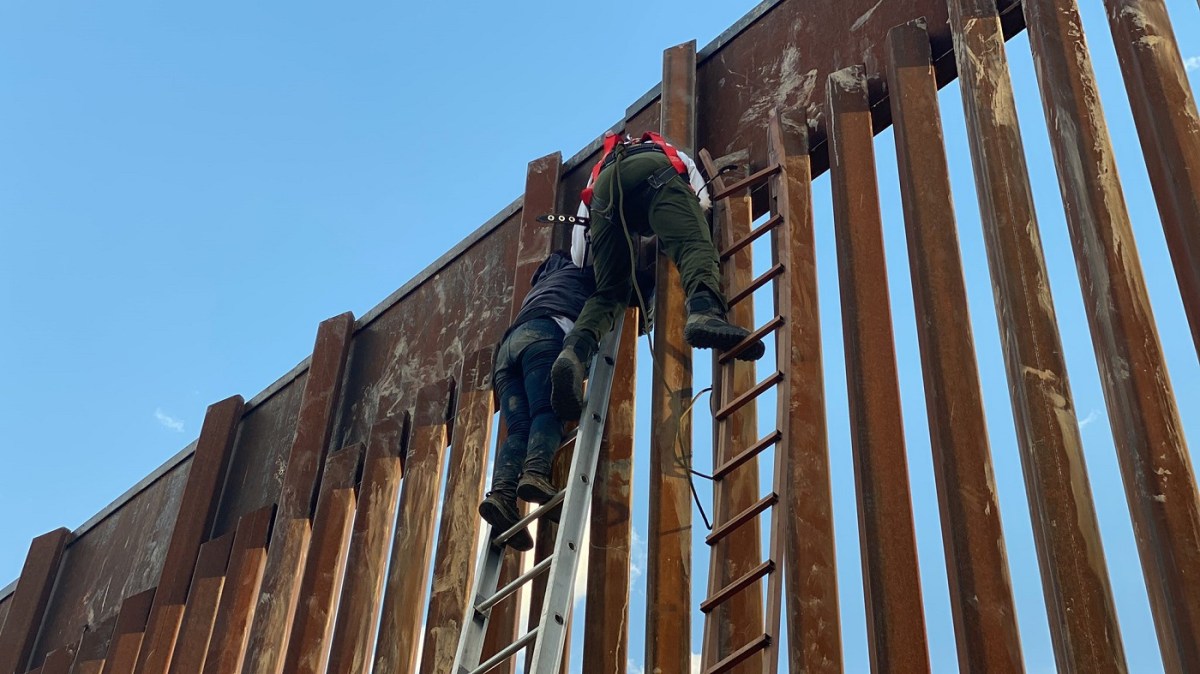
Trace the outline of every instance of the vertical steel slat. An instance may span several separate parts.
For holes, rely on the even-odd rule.
[[[872,124],[863,69],[854,66],[830,75],[827,89],[830,114],[830,165],[846,360],[851,437],[858,497],[864,583],[866,587],[869,641],[873,671],[928,671],[929,665],[907,466],[875,166]]]
[[[483,348],[467,358],[462,367],[463,384],[457,397],[451,440],[449,475],[447,482],[433,573],[434,580],[429,601],[420,671],[424,674],[435,674],[451,671],[470,598],[470,583],[473,579],[476,561],[476,547],[481,520],[478,514],[478,505],[483,493],[493,412],[493,398],[490,382],[493,361],[491,348]]]
[[[1103,390],[1166,671],[1185,672],[1200,671],[1200,497],[1150,302],[1076,0],[1024,0],[1024,11],[1064,206]]]
[[[327,660],[337,600],[345,571],[356,498],[356,485],[364,449],[360,442],[330,454],[326,461],[313,522],[312,539],[299,589],[299,597],[291,637],[287,646],[284,670],[290,674],[324,674]]]
[[[639,317],[637,309],[628,309],[623,323],[610,399],[604,439],[600,447],[591,509],[589,569],[587,583],[587,597],[583,626],[584,636],[581,666],[583,674],[624,674],[628,659],[631,549],[633,496],[632,475],[634,440],[637,336]]]
[[[245,658],[241,670],[248,674],[279,674],[282,668],[311,536],[311,519],[333,425],[334,409],[340,400],[341,389],[354,323],[353,315],[348,312],[322,322],[319,327],[284,478],[278,513],[272,531],[272,541],[263,575],[259,604],[254,614]]]
[[[225,581],[214,621],[212,634],[204,661],[203,674],[227,674],[238,670],[245,654],[249,626],[253,618],[261,585],[275,506],[268,506],[242,516],[237,523]]]
[[[1195,347],[1200,356],[1200,116],[1164,0],[1105,0],[1110,27],[1155,197]]]
[[[964,280],[928,34],[922,21],[892,28],[888,36],[888,82],[907,239],[935,479],[938,491],[948,580],[961,671],[1020,672],[1024,669],[994,477]]]
[[[1127,671],[1096,517],[1039,234],[1000,24],[994,0],[949,0],[960,83],[1004,357],[1056,660],[1059,671],[1096,673]]]
[[[654,354],[655,377],[652,382],[647,591],[646,671],[688,671],[691,655],[691,601],[692,509],[688,468],[692,452],[692,431],[690,418],[682,413],[692,401],[692,353],[682,336],[685,318],[685,298],[677,268],[663,253],[658,256],[655,299]],[[660,131],[670,143],[693,155],[696,102],[696,54],[694,41],[664,50],[664,59]]]
[[[354,570],[346,575],[341,591],[328,660],[328,671],[343,674],[367,674],[376,636],[376,627],[382,602],[389,548],[393,534],[406,449],[405,436],[408,416],[407,412],[394,416],[386,416],[372,424],[368,439],[367,450],[347,557],[347,568]]]
[[[776,447],[776,452],[785,452],[787,489],[781,496],[784,504],[772,514],[785,520],[782,558],[787,587],[786,602],[790,672],[835,673],[843,671],[833,515],[816,266],[816,252],[811,189],[811,173],[806,120],[784,115],[769,124],[769,150],[783,172],[771,185],[772,211],[784,218],[787,229],[772,234],[778,259],[787,269],[784,285],[777,284],[780,311],[786,311],[785,322],[776,339],[779,354],[789,354],[789,360],[777,360],[777,367],[788,374],[788,382],[776,394],[788,405],[779,415],[780,432],[786,434]]]
[[[426,385],[418,391],[412,417],[412,437],[405,465],[404,487],[401,492],[374,658],[373,672],[413,672],[417,667],[416,655],[422,635],[420,631],[429,584],[428,578],[434,545],[433,534],[444,471],[448,411],[453,387],[452,379]]]

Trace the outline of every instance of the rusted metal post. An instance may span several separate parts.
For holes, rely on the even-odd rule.
[[[1124,672],[1126,666],[1072,399],[1040,239],[999,20],[993,0],[950,0],[949,6],[982,221],[1011,396],[1057,666],[1061,672]]]
[[[235,535],[233,530],[204,544],[200,547],[181,625],[171,660],[170,674],[198,674],[202,671],[226,574]]]
[[[516,267],[509,316],[509,323],[516,318],[525,297],[531,287],[531,275],[551,251],[552,233],[550,227],[537,223],[535,219],[537,215],[556,210],[558,202],[558,190],[562,167],[561,153],[556,152],[530,162],[527,169],[526,191],[523,198]],[[518,607],[522,595],[529,588],[523,588],[492,609],[482,653],[485,660],[518,638]],[[521,574],[521,566],[527,555],[508,548],[499,579],[499,586],[503,587]],[[493,670],[497,674],[512,674],[515,670],[515,660],[510,658]],[[506,440],[507,430],[502,423],[497,439],[497,447]],[[525,504],[519,502],[519,507],[526,510]]]
[[[786,517],[784,552],[789,659],[791,672],[841,673],[842,661],[834,531],[816,267],[816,251],[811,192],[811,167],[808,153],[807,128],[803,121],[784,116],[772,122],[771,133],[778,137],[768,145],[782,169],[772,183],[773,212],[781,215],[788,226],[787,251],[781,251],[777,259],[788,268],[787,319],[782,328],[789,343],[787,414],[779,422],[787,425],[788,446],[777,446],[775,451],[787,451],[787,492],[776,516]]]
[[[142,642],[153,599],[155,587],[126,598],[122,603],[104,661],[102,674],[131,674],[136,663],[137,654]]]
[[[585,615],[583,620],[584,640],[581,664],[583,674],[625,674],[627,665],[630,588],[632,484],[636,381],[636,365],[638,309],[629,309],[625,317],[610,396],[604,438],[600,446],[590,516],[590,533]]]
[[[251,628],[246,657],[242,669],[246,674],[279,674],[282,670],[311,534],[311,519],[317,491],[333,425],[334,409],[338,402],[354,323],[353,315],[348,312],[322,322],[319,328],[283,483],[283,487],[262,582],[261,593]]]
[[[1105,397],[1165,667],[1168,672],[1200,671],[1200,498],[1145,283],[1079,13],[1075,0],[1024,0],[1024,10],[1069,229]],[[1200,213],[1191,213],[1195,222],[1200,222]]]
[[[56,649],[47,655],[41,667],[42,674],[68,674],[76,656],[80,643],[75,641],[75,643]]]
[[[433,547],[433,530],[436,524],[437,504],[442,482],[446,443],[446,428],[454,381],[447,380],[427,385],[418,392],[412,418],[412,438],[405,464],[404,488],[401,493],[382,610],[372,672],[386,674],[414,672],[417,665],[417,654]]]
[[[465,382],[459,392],[453,423],[447,483],[433,573],[434,578],[427,615],[421,669],[422,674],[434,674],[451,671],[475,573],[476,549],[480,524],[478,505],[482,495],[487,465],[493,413],[493,397],[491,391],[492,349],[484,347],[464,361],[461,378]]]
[[[707,662],[718,662],[763,633],[763,607],[761,586],[754,584],[718,606],[708,618],[715,629]],[[710,553],[709,597],[762,563],[760,525],[739,528],[713,546]],[[757,458],[743,464],[713,485],[714,495],[713,525],[718,526],[749,507],[760,499],[758,462]],[[720,466],[759,441],[756,402],[752,401],[713,427],[713,466]],[[716,242],[719,250],[725,250],[750,233],[753,216],[750,194],[722,200],[714,205],[714,221],[717,231]],[[718,352],[712,355],[713,399],[724,403],[746,393],[757,383],[755,363],[736,360],[722,366]],[[722,261],[721,272],[726,298],[750,285],[754,277],[752,247],[748,245]],[[754,303],[752,295],[732,307],[728,317],[733,323],[754,330]],[[755,652],[730,672],[762,672],[762,652]],[[709,176],[717,176],[719,170],[705,151],[699,158]],[[712,189],[720,193],[727,181],[718,177],[713,180]]]
[[[356,498],[355,490],[363,455],[362,444],[354,444],[330,455],[326,460],[314,518],[312,539],[299,592],[299,599],[284,667],[289,674],[324,674],[338,595],[346,567],[347,551]]]
[[[685,414],[692,397],[691,348],[682,340],[686,301],[676,267],[664,254],[658,256],[655,298],[654,359],[655,376],[652,385],[651,416],[652,432],[650,466],[647,595],[646,671],[689,671],[691,655],[691,554],[692,518],[688,469],[691,462],[691,422]],[[665,50],[661,103],[661,133],[675,146],[692,155],[695,135],[696,57],[694,41]]]
[[[1200,356],[1200,117],[1164,0],[1105,0],[1110,26],[1149,174],[1196,350]]]
[[[215,517],[244,402],[241,396],[234,396],[211,405],[208,409],[192,460],[178,514],[171,536],[143,642],[138,657],[135,674],[164,674],[168,671],[181,624],[190,583],[202,541],[207,538]]]
[[[393,536],[406,444],[407,413],[386,417],[374,423],[370,431],[364,469],[347,558],[348,572],[342,587],[331,646],[327,671],[342,674],[366,674],[375,643],[376,629],[382,598],[390,543]]]
[[[960,668],[963,672],[1020,672],[1024,670],[992,464],[961,260],[928,34],[922,20],[893,28],[888,34],[888,83],[905,220],[918,335],[921,350],[934,472],[939,496],[944,546]]]
[[[865,80],[860,66],[830,74],[827,91],[830,114],[830,166],[841,295],[851,427],[868,620],[868,636],[873,671],[928,671],[929,664],[907,468],[876,177],[872,125]]]
[[[6,619],[0,632],[0,672],[24,672],[28,665],[60,567],[64,549],[72,533],[63,527],[34,538],[32,542],[12,597]]]
[[[228,674],[237,670],[245,655],[249,626],[252,621],[262,580],[275,506],[268,506],[241,517],[237,525],[225,581],[204,662],[203,674]]]

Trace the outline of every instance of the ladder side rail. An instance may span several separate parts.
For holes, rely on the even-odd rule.
[[[591,502],[597,458],[607,415],[619,340],[625,318],[623,311],[618,316],[612,329],[603,339],[592,366],[588,385],[587,404],[580,420],[579,432],[570,472],[556,541],[529,674],[558,674],[569,617],[568,609],[573,601],[573,588],[583,541],[582,537]]]

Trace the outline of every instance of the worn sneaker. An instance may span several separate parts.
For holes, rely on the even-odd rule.
[[[507,499],[493,492],[489,492],[479,507],[479,513],[483,519],[494,527],[491,533],[493,538],[503,533],[514,526],[521,518],[520,513],[515,506],[515,499]],[[532,549],[534,544],[532,537],[527,528],[523,528],[506,541],[507,546],[519,551],[526,551]]]
[[[583,383],[586,373],[586,368],[597,348],[596,342],[586,335],[570,334],[564,341],[564,348],[553,364],[551,371],[551,404],[557,416],[564,421],[578,421],[584,406]]]
[[[726,321],[722,304],[712,292],[703,288],[688,298],[688,309],[689,313],[684,329],[684,339],[691,347],[727,351],[740,343],[751,334],[749,330]],[[737,360],[752,361],[760,359],[765,354],[765,346],[761,340],[756,340],[736,355]]]
[[[544,504],[556,495],[557,491],[553,485],[550,476],[536,471],[525,471],[521,477],[517,489],[517,497],[525,501],[538,504]]]

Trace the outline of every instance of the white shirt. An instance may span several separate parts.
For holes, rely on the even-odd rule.
[[[706,211],[711,208],[711,201],[705,181],[694,162],[687,154],[680,150],[676,150],[679,157],[687,169],[689,183],[695,193],[696,191],[702,209]],[[586,235],[586,227],[577,224],[572,230],[571,256],[575,265],[581,267],[592,262]],[[581,201],[577,212],[577,216],[588,217],[590,212],[587,206]],[[592,186],[592,181],[589,177],[588,187]]]

